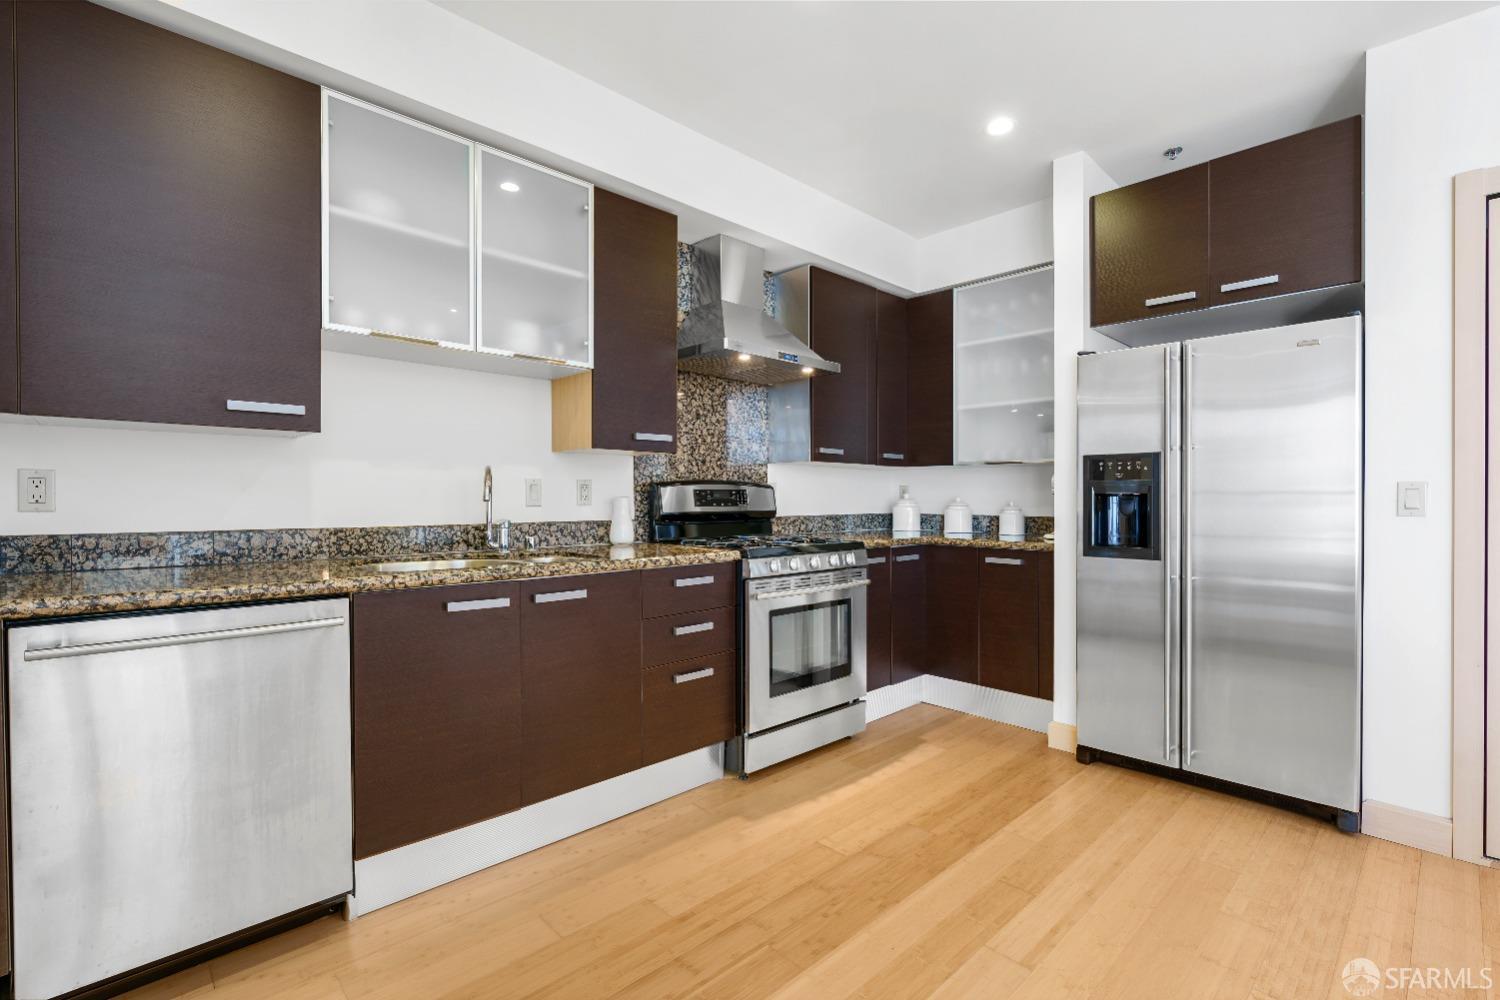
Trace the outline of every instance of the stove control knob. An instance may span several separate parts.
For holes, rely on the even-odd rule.
[[[831,565],[852,565],[852,556],[836,554],[831,557]]]
[[[788,562],[787,566],[790,571],[800,571],[802,568],[802,560],[798,557],[793,557]]]
[[[779,573],[781,570],[781,562],[777,559],[771,559],[767,565],[769,572],[774,573]]]
[[[819,556],[814,555],[809,558],[809,569],[820,569],[822,561]]]

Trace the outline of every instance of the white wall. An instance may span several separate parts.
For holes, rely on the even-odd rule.
[[[553,454],[550,446],[550,382],[323,352],[322,434],[299,435],[149,429],[136,425],[89,426],[0,423],[0,470],[34,467],[57,469],[57,512],[21,514],[8,501],[0,511],[0,534],[357,526],[482,521],[481,484],[484,465],[495,467],[495,516],[521,520],[608,519],[609,497],[632,494],[632,457],[607,453]],[[524,478],[543,478],[543,507],[524,507]],[[575,478],[593,480],[594,504],[586,509],[574,505]]]
[[[1076,576],[1070,569],[1076,564],[1077,544],[1076,498],[1078,489],[1076,406],[1077,351],[1101,348],[1103,339],[1090,327],[1090,254],[1089,197],[1118,186],[1086,153],[1079,152],[1053,161],[1054,329],[1055,453],[1068,458],[1056,462],[1055,489],[1061,501],[1055,530],[1054,657],[1054,720],[1076,725]]]
[[[1500,9],[1491,9],[1369,51],[1366,69],[1366,491],[1364,693],[1364,797],[1444,816],[1451,815],[1451,637],[1452,179],[1457,173],[1500,164],[1500,58]],[[1395,482],[1418,479],[1430,483],[1427,518],[1395,517]]]
[[[934,468],[896,468],[869,466],[836,466],[816,463],[788,463],[769,466],[769,477],[777,492],[778,513],[786,515],[889,512],[902,484],[908,485],[923,514],[941,514],[947,503],[958,496],[968,503],[975,514],[993,515],[1012,500],[1030,516],[1051,516],[1053,507],[1050,483],[1052,465]]]
[[[917,243],[917,289],[925,291],[959,284],[1044,263],[1052,258],[1052,211],[1050,201],[1042,200],[923,238]]]

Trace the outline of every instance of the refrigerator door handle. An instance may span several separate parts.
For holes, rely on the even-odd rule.
[[[1173,674],[1177,659],[1174,604],[1176,575],[1173,571],[1171,538],[1173,534],[1171,522],[1173,499],[1177,491],[1176,465],[1174,455],[1177,445],[1173,433],[1175,427],[1174,408],[1177,402],[1174,396],[1174,376],[1175,352],[1169,348],[1163,352],[1163,374],[1164,398],[1162,435],[1164,472],[1163,493],[1157,514],[1162,522],[1157,531],[1167,541],[1163,548],[1163,600],[1164,622],[1163,647],[1163,761],[1171,766],[1176,746],[1173,736],[1173,721],[1172,700]]]
[[[1181,606],[1182,718],[1182,766],[1189,767],[1196,752],[1193,748],[1192,711],[1193,635],[1194,596],[1193,592],[1191,470],[1192,438],[1192,350],[1185,344],[1182,350],[1182,419],[1180,495],[1181,529],[1180,535],[1181,559]]]

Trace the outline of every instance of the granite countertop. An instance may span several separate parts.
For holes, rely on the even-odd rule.
[[[850,540],[863,542],[869,550],[904,546],[933,545],[1043,552],[1053,552],[1053,543],[1039,539],[1030,539],[1023,541],[1007,541],[992,537],[974,538],[953,538],[934,533],[923,533],[915,537],[896,538],[890,533],[867,533],[846,536]]]
[[[336,596],[368,591],[560,577],[721,562],[738,562],[739,552],[677,544],[640,544],[628,546],[590,546],[559,550],[542,550],[534,554],[571,554],[592,556],[585,560],[474,569],[392,573],[376,572],[373,559],[246,562],[205,566],[190,566],[0,575],[0,619],[10,620],[197,606],[319,596]],[[424,553],[388,556],[391,560],[411,559],[482,558],[486,553],[468,552],[451,555]]]

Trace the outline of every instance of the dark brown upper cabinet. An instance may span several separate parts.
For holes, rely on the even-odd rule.
[[[1362,214],[1362,119],[1354,117],[1210,161],[1210,217],[1211,303],[1220,304],[1354,282],[1361,280]]]
[[[594,370],[553,381],[553,450],[606,449],[642,452],[676,452],[676,326],[677,216],[596,187],[594,205]]]
[[[1354,117],[1099,195],[1092,199],[1092,325],[1103,326],[1158,315],[1356,282],[1362,278],[1362,121]]]
[[[1092,324],[1099,326],[1204,307],[1209,304],[1209,167],[1205,163],[1095,196],[1092,200]]]
[[[321,154],[319,89],[314,85],[90,2],[21,3],[17,9],[15,93],[18,191],[19,409],[26,414],[307,431],[320,427]]]
[[[953,464],[953,292],[945,289],[907,300],[907,387],[908,465],[944,466]]]
[[[19,398],[18,343],[16,320],[16,244],[15,124],[13,115],[0,113],[0,412],[13,413],[17,411]],[[0,3],[0,108],[13,108],[15,89],[15,33],[16,3]]]
[[[908,409],[908,355],[907,300],[883,291],[877,291],[876,353],[876,465],[911,465]]]
[[[927,567],[926,591],[927,609],[926,617],[928,672],[968,683],[978,683],[979,605],[978,550],[974,548],[936,545],[923,549]]]
[[[809,345],[823,358],[840,363],[840,373],[815,376],[810,381],[811,459],[817,461],[873,465],[876,449],[877,380],[876,375],[877,291],[872,287],[814,266],[810,275]]]
[[[519,585],[500,583],[355,594],[352,605],[354,857],[365,858],[481,821],[517,808],[521,802]]]

